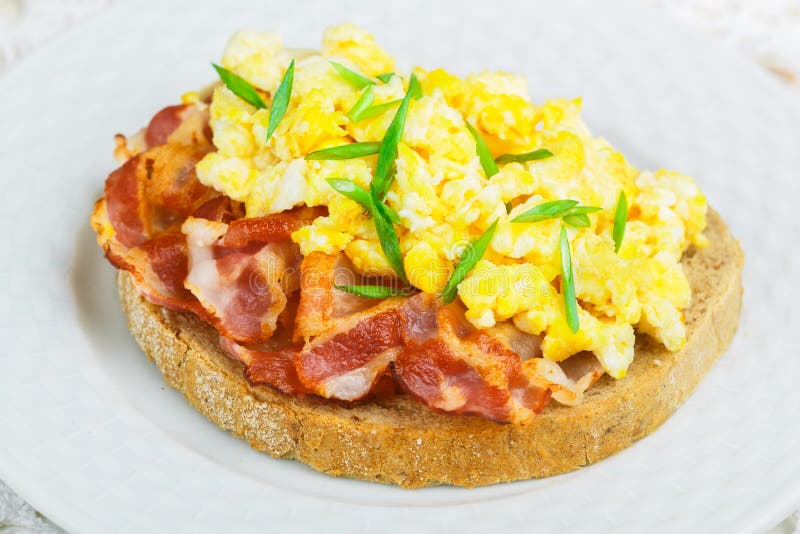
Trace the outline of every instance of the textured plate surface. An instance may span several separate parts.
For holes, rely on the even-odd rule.
[[[663,531],[756,532],[778,523],[800,502],[800,429],[797,425],[800,315],[791,306],[800,300],[796,279],[799,269],[797,200],[800,196],[800,106],[765,74],[714,49],[705,39],[674,28],[649,12],[618,2],[392,2],[256,0],[236,3],[236,8],[189,1],[121,4],[69,32],[20,64],[0,82],[0,203],[5,259],[0,266],[2,350],[0,354],[0,476],[43,513],[73,532],[207,532],[320,531],[470,531],[529,526],[566,533]],[[583,470],[553,478],[477,489],[434,488],[412,491],[322,476],[298,463],[269,459],[215,428],[165,385],[131,340],[116,300],[111,270],[102,259],[87,223],[91,205],[113,165],[111,134],[137,130],[154,111],[213,78],[209,62],[218,58],[228,34],[239,28],[275,29],[292,45],[315,47],[325,26],[348,20],[369,28],[402,65],[444,66],[461,73],[488,68],[526,73],[534,98],[583,95],[588,123],[642,167],[670,167],[694,175],[712,203],[728,220],[746,250],[745,302],[740,331],[733,344],[687,403],[657,433],[615,456]]]

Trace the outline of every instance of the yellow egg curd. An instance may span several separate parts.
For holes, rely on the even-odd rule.
[[[633,358],[634,331],[648,334],[674,352],[684,344],[686,335],[682,312],[690,303],[691,291],[679,260],[689,245],[705,246],[706,200],[691,178],[673,171],[638,171],[604,139],[593,136],[581,118],[581,100],[553,99],[538,105],[530,101],[525,79],[511,73],[486,71],[460,78],[442,70],[413,69],[423,89],[421,99],[411,100],[395,163],[396,174],[384,200],[400,217],[396,227],[405,270],[411,284],[425,293],[440,293],[466,245],[498,220],[497,229],[484,256],[457,287],[468,321],[483,329],[508,320],[525,332],[543,336],[543,355],[558,362],[580,351],[593,351],[611,377],[623,377]],[[199,180],[245,205],[248,218],[274,213],[302,204],[327,206],[329,215],[292,234],[303,254],[344,252],[360,272],[392,274],[368,211],[331,187],[327,178],[346,178],[367,189],[375,171],[377,155],[334,161],[305,160],[311,151],[357,142],[381,142],[398,108],[393,103],[377,116],[351,121],[347,114],[364,92],[334,68],[332,61],[373,80],[373,106],[403,99],[411,73],[374,77],[397,70],[394,61],[366,31],[347,23],[325,31],[320,52],[301,52],[285,48],[277,34],[245,31],[233,35],[226,47],[220,64],[260,90],[268,109],[256,109],[222,85],[215,89],[209,112],[215,150],[197,165]],[[514,223],[510,220],[543,202],[568,198],[603,209],[589,214],[589,227],[568,227],[580,327],[575,333],[567,325],[560,281],[559,235],[563,222],[556,218],[530,223]],[[487,178],[466,121],[477,129],[494,157],[546,148],[553,157],[519,163],[498,164],[499,172]],[[272,98],[291,60],[295,59],[294,82],[288,107],[275,133],[265,142]],[[619,192],[624,191],[629,207],[624,239],[616,252],[612,232]]]

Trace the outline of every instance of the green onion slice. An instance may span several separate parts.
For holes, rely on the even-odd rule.
[[[536,160],[545,159],[553,156],[553,153],[546,149],[540,149],[529,152],[518,154],[504,154],[495,159],[495,163],[502,164],[514,162],[519,162],[519,163]]]
[[[351,180],[339,178],[329,178],[327,181],[331,187],[340,193],[363,206],[372,215],[374,210],[371,194],[356,184]],[[401,221],[398,215],[389,205],[384,205],[387,215],[393,224],[397,224]]]
[[[393,119],[382,140],[372,187],[378,199],[382,199],[388,190],[392,180],[390,172],[397,158],[398,144],[401,140],[410,100],[417,90],[419,83],[416,76],[412,74],[407,91]]]
[[[489,178],[499,172],[499,170],[485,142],[476,129],[468,122],[465,123],[469,131],[476,142],[476,151],[487,178]]]
[[[464,250],[451,276],[447,282],[441,294],[444,303],[447,304],[453,301],[457,293],[458,286],[483,256],[490,243],[499,221],[495,220],[485,232],[476,240],[468,245]]]
[[[371,106],[374,99],[373,85],[368,85],[364,90],[359,98],[353,106],[347,113],[348,118],[354,123],[360,121],[360,114],[362,113]]]
[[[331,187],[348,198],[358,203],[371,212],[373,211],[371,195],[367,191],[356,184],[351,180],[339,178],[329,178],[327,181]]]
[[[587,215],[583,213],[576,214],[568,214],[563,216],[563,221],[567,224],[574,227],[581,227],[581,228],[590,226],[590,221]]]
[[[276,130],[288,107],[293,83],[294,71],[294,59],[292,59],[274,95],[270,113],[266,138],[266,142],[268,142],[275,130]]]
[[[373,105],[367,108],[360,113],[356,121],[364,120],[382,115],[385,112],[403,102],[402,98],[395,100],[379,104]]]
[[[349,83],[357,89],[362,89],[367,86],[375,83],[374,81],[354,71],[335,61],[330,61],[330,63],[339,74]]]
[[[511,222],[521,223],[536,222],[547,219],[560,217],[564,215],[567,210],[578,205],[579,201],[568,199],[545,202],[538,205],[515,217]]]
[[[382,299],[399,296],[407,296],[412,293],[409,287],[400,288],[389,286],[363,285],[336,285],[335,288],[341,291],[354,295],[367,298]]]
[[[584,214],[593,213],[598,211],[602,211],[602,207],[590,206],[575,206],[564,211],[563,216],[569,215],[580,214]]]
[[[387,73],[380,74],[375,77],[380,80],[383,84],[389,83],[390,79],[396,74],[393,72],[385,72]]]
[[[574,334],[578,331],[580,326],[575,293],[570,247],[567,235],[566,228],[562,225],[560,233],[560,249],[562,276],[562,290],[567,324]]]
[[[363,142],[359,143],[353,143],[321,149],[310,153],[305,156],[305,160],[339,160],[352,159],[377,154],[380,148],[380,143],[376,142]]]
[[[615,252],[618,252],[621,246],[624,235],[628,213],[628,208],[627,199],[623,189],[621,190],[619,195],[616,209],[612,234],[615,245]]]
[[[220,78],[227,88],[232,91],[235,95],[257,108],[262,109],[267,108],[261,97],[253,85],[231,71],[212,63],[212,65],[217,72]]]
[[[378,196],[376,191],[372,188],[371,192],[372,202],[372,210],[373,218],[381,247],[388,262],[402,282],[408,284],[408,280],[404,268],[403,260],[398,237],[393,224],[386,205],[381,200]]]

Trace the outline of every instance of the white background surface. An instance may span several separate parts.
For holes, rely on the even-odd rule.
[[[665,94],[672,101],[661,106],[661,109],[649,110],[650,115],[643,118],[660,121],[656,122],[664,127],[673,127],[682,134],[661,134],[649,130],[646,125],[650,123],[635,113],[647,103],[634,103],[628,107],[617,102],[613,98],[616,94],[624,94],[625,88],[620,89],[618,82],[595,79],[592,75],[597,69],[593,67],[593,61],[611,65],[613,68],[606,66],[606,74],[613,75],[615,67],[620,73],[631,73],[630,65],[619,65],[620,57],[611,58],[590,50],[566,49],[566,55],[574,60],[570,64],[575,66],[576,73],[556,73],[553,79],[541,84],[536,83],[545,76],[553,74],[552,69],[543,71],[539,69],[549,65],[551,68],[555,64],[545,55],[540,63],[528,62],[527,70],[536,98],[551,94],[584,94],[587,98],[587,116],[597,132],[604,134],[624,149],[630,148],[631,157],[637,164],[678,166],[679,169],[693,172],[706,190],[713,190],[709,195],[715,205],[723,208],[723,214],[734,220],[734,230],[744,238],[747,229],[746,219],[739,218],[737,209],[740,203],[747,198],[748,187],[741,182],[747,180],[765,180],[765,185],[775,186],[779,194],[775,196],[780,199],[780,193],[790,193],[795,191],[781,189],[790,186],[781,182],[782,169],[778,168],[777,176],[767,175],[771,165],[777,165],[783,161],[779,158],[790,156],[791,150],[781,152],[786,143],[798,142],[797,129],[792,129],[790,123],[775,120],[776,124],[765,124],[773,115],[778,116],[775,110],[761,110],[760,107],[776,106],[789,101],[783,99],[783,96],[776,101],[775,96],[780,92],[758,77],[758,74],[741,69],[741,65],[726,64],[719,68],[716,64],[719,58],[708,51],[700,56],[712,62],[705,65],[696,57],[689,69],[673,64],[680,60],[679,54],[694,50],[688,46],[707,47],[708,45],[701,40],[694,41],[693,37],[680,35],[681,42],[662,41],[662,48],[653,48],[649,63],[652,63],[652,58],[662,56],[668,49],[674,57],[666,57],[666,67],[675,67],[677,70],[669,74],[682,72],[685,76],[681,79],[664,79],[664,72],[659,75],[663,78],[655,78],[652,85],[650,81],[640,80],[633,84],[645,94]],[[56,162],[60,154],[63,158],[78,154],[89,154],[96,161],[84,161],[82,165],[74,160],[56,169],[34,157],[25,165],[16,169],[4,169],[2,180],[11,180],[8,171],[17,170],[22,178],[27,174],[30,178],[29,187],[49,187],[51,191],[58,190],[52,184],[39,182],[35,178],[43,170],[57,171],[61,177],[85,182],[75,189],[82,192],[92,191],[88,198],[99,190],[102,177],[85,176],[101,169],[110,167],[108,139],[112,133],[120,129],[134,130],[143,120],[143,118],[167,101],[174,100],[180,92],[194,85],[201,85],[210,75],[195,64],[182,70],[187,75],[180,78],[178,74],[164,69],[165,60],[182,61],[185,55],[187,59],[205,65],[209,58],[217,58],[224,39],[224,35],[239,26],[234,26],[216,33],[214,39],[209,38],[207,43],[202,44],[204,55],[193,49],[186,41],[173,36],[164,36],[163,47],[151,44],[145,45],[145,49],[158,59],[158,65],[152,71],[160,72],[165,76],[157,83],[143,83],[139,75],[131,83],[140,89],[151,92],[138,101],[128,103],[129,98],[121,106],[119,101],[106,97],[102,104],[114,110],[114,116],[97,122],[97,129],[107,128],[105,131],[83,132],[80,124],[73,125],[86,143],[82,147],[67,141],[60,152],[57,150],[51,155]],[[722,41],[740,49],[748,50],[747,46],[754,57],[774,70],[778,70],[789,79],[798,57],[797,36],[800,34],[797,30],[798,13],[796,4],[786,2],[759,3],[758,6],[740,2],[654,2],[667,6],[688,22],[702,26]],[[135,411],[152,425],[163,431],[163,427],[177,427],[188,432],[200,432],[201,434],[209,431],[202,426],[205,424],[199,417],[183,414],[188,408],[172,392],[164,392],[156,372],[140,360],[143,360],[130,343],[125,347],[133,354],[131,359],[125,359],[122,362],[99,360],[94,362],[106,379],[110,376],[112,385],[116,385],[122,392],[122,398],[115,398],[115,402],[131,404]],[[0,0],[0,66],[20,56],[27,49],[34,46],[58,27],[68,25],[71,19],[80,17],[99,8],[104,2],[73,1],[61,4],[48,4],[47,9],[44,2],[23,2],[14,0]],[[75,291],[83,291],[84,302],[79,312],[86,315],[82,326],[85,330],[87,321],[91,323],[109,314],[116,322],[108,326],[108,333],[125,335],[124,324],[121,324],[118,310],[114,310],[113,291],[108,282],[108,272],[99,264],[86,261],[75,262],[74,258],[69,266],[73,274],[73,288]],[[455,63],[465,68],[480,68],[485,66],[518,69],[517,65],[505,58],[481,56],[486,50],[503,50],[508,46],[491,41],[483,42],[484,48],[473,44],[470,53],[461,55],[456,49],[454,62],[454,49],[442,46],[443,50],[433,52],[426,50],[411,54],[411,45],[402,48],[406,53],[397,55],[410,62],[423,60],[425,63],[451,65]],[[65,80],[79,73],[94,81],[93,71],[86,66],[87,58],[61,58],[52,45],[32,60],[41,69],[48,65],[50,71],[58,74],[52,83],[56,88]],[[71,126],[66,119],[76,120],[75,109],[64,111],[63,116],[27,117],[31,123],[41,123],[44,119],[50,129],[41,128],[41,125],[30,126],[29,131],[10,135],[11,146],[21,147],[20,142],[25,142],[27,133],[29,143],[35,136],[53,134],[55,139],[60,139],[65,126]],[[717,124],[714,121],[720,121],[721,114],[730,114],[733,105],[759,107],[758,115],[751,112],[749,118],[756,123],[748,127],[766,135],[765,139],[769,139],[769,135],[780,135],[789,137],[776,141],[778,148],[763,147],[763,143],[756,141],[755,132],[742,132],[743,124],[726,125],[733,128],[733,131],[722,128],[724,120]],[[707,95],[695,94],[698,91],[714,91],[714,83],[708,83],[709,71],[718,70],[720,76],[730,75],[733,71],[740,76],[748,76],[745,89],[733,91],[730,86],[726,92],[734,92],[733,96],[719,95],[723,101],[721,104],[707,98]],[[102,68],[111,68],[111,73],[99,77],[99,83],[93,83],[88,95],[75,87],[65,87],[66,91],[80,102],[81,95],[92,99],[93,95],[126,94],[115,91],[114,80],[111,75],[117,73],[110,64],[98,66]],[[3,517],[6,515],[20,524],[35,525],[36,518],[17,503],[11,501],[11,497],[0,490],[0,523],[9,521]],[[621,25],[620,28],[630,31],[633,36],[618,36],[615,33],[612,37],[618,40],[637,38],[650,41],[655,36],[636,27],[641,22],[635,16],[618,11],[623,20],[600,16],[598,20]],[[233,459],[232,464],[239,463],[243,465],[226,465],[227,471],[242,471],[243,465],[253,462],[272,467],[272,463],[265,463],[259,458],[250,458],[254,455],[238,444],[231,445],[227,442],[232,441],[221,433],[212,433],[205,437],[218,441],[220,447],[232,447],[233,453],[243,455],[246,459],[239,462]],[[340,486],[340,483],[328,480],[320,481],[318,476],[300,471],[303,480],[307,478],[313,485],[322,489],[322,495],[325,496],[326,491],[336,493],[347,487],[347,491],[363,498],[366,493],[375,493],[372,490],[356,489],[356,486]],[[727,357],[715,368],[716,381],[713,383],[722,388],[722,392],[735,393],[732,381],[725,384],[725,373],[733,373],[734,376],[738,371],[730,368],[744,363],[754,365],[754,362],[736,361],[735,356]],[[366,18],[372,25],[368,24],[369,29],[379,35],[379,41],[403,43],[402,35],[397,34],[403,30],[401,26],[388,30],[380,24],[380,17],[367,15]],[[85,48],[87,44],[96,44],[107,38],[108,45],[128,53],[132,51],[130,46],[120,46],[113,42],[120,37],[117,34],[92,27],[97,40],[91,41],[91,38],[81,40],[84,48],[73,47],[73,50],[90,53],[91,47]],[[706,399],[710,403],[707,406],[721,411],[722,415],[730,415],[730,406],[715,404],[722,400],[714,398],[714,386],[706,387],[691,399],[687,405],[674,419],[679,419],[690,405],[698,409],[696,398],[705,395],[712,395]],[[759,150],[761,157],[743,158],[735,153],[733,159],[746,164],[745,168],[736,167],[729,160],[726,165],[714,167],[714,162],[725,158],[725,150],[741,151],[741,146],[746,146],[750,151]],[[46,502],[43,491],[57,491],[53,480],[54,474],[49,475],[49,483],[40,478],[40,485],[31,487],[30,481],[27,488],[19,487],[19,490],[31,498],[39,494],[40,502]],[[788,211],[775,210],[773,222],[783,223],[784,226],[772,231],[778,233],[797,228],[796,221]],[[704,120],[700,120],[696,128],[690,131],[685,121],[698,120],[681,105],[681,101],[676,100],[674,93],[677,92],[688,104],[695,104],[695,109],[702,110]],[[748,457],[735,445],[742,440],[726,440],[721,442],[724,458],[733,459],[737,457],[741,460]],[[639,73],[642,76],[659,76],[651,73],[652,65],[648,65],[648,58],[641,56],[642,52],[625,52],[629,61],[642,62]],[[238,23],[240,26],[252,26],[252,20],[271,20],[269,13],[264,13],[264,7],[259,8],[265,16],[252,19],[245,16],[228,16],[225,20],[228,23]],[[749,242],[744,240],[750,261],[753,250],[759,250],[768,255],[776,250],[769,249],[769,243],[759,243],[760,236]],[[314,45],[318,39],[318,28],[298,30],[295,33],[307,39],[299,44]],[[181,444],[201,456],[215,458],[216,452],[205,447],[183,441]],[[190,419],[186,423],[166,420],[158,414],[165,406],[175,410],[178,416]],[[53,286],[48,288],[53,295],[66,296],[59,294],[58,282],[50,278],[56,275],[55,271],[39,273]],[[84,253],[91,259],[94,251],[80,232],[77,244],[81,253]],[[552,37],[559,43],[570,41],[570,28],[559,28]],[[759,524],[761,528],[769,526],[769,522],[760,522],[752,517],[741,523],[731,523],[747,529]],[[94,350],[97,351],[105,342],[113,346],[113,337],[94,336]],[[140,505],[136,495],[113,495],[118,504],[120,499],[131,498],[129,511]],[[749,336],[758,331],[756,323],[743,322],[743,333],[740,338],[748,335],[748,327],[750,327]],[[626,525],[624,516],[621,524],[618,517],[608,517],[608,510],[603,518],[607,525]],[[40,79],[44,71],[30,72],[37,69],[32,65],[28,67],[27,80]],[[8,285],[10,272],[2,272],[2,276],[6,277],[4,281],[13,299],[20,296],[20,290],[15,291]],[[85,208],[86,199],[69,192],[61,192],[76,201],[76,205]],[[175,23],[186,23],[186,17],[178,17],[177,10],[167,10],[167,16],[175,17]],[[672,480],[670,483],[685,491],[696,491],[696,488],[684,485],[680,480]],[[602,480],[606,470],[604,467],[593,468],[594,480]],[[442,492],[430,493],[442,502],[462,497],[454,497],[457,493],[442,497]],[[564,15],[570,8],[565,8],[565,11],[549,8],[547,13],[558,21],[557,15]],[[30,394],[31,389],[19,388],[14,392],[20,395],[17,400],[25,399],[26,394]],[[700,137],[700,147],[693,146],[696,139],[686,139],[686,132],[692,133]],[[498,497],[507,491],[482,492],[486,498]],[[80,210],[71,210],[68,219],[80,221]],[[75,437],[68,428],[61,428],[54,424],[56,434],[62,429],[68,438]],[[75,238],[68,242],[73,246],[62,248],[61,251],[74,254]],[[71,38],[72,44],[76,41],[74,33],[61,41],[67,49]],[[743,346],[749,343],[738,338],[735,346],[739,351],[745,350]],[[623,454],[608,461],[608,474],[617,467],[610,465],[615,462],[620,463],[617,459]],[[207,23],[196,12],[188,21],[200,21],[200,25]],[[571,21],[565,16],[565,21],[577,26],[587,23],[585,19]],[[468,492],[470,502],[483,500],[483,495],[475,499],[477,492]],[[136,64],[143,72],[149,67],[146,61],[138,60]],[[97,104],[87,103],[87,112],[99,112]],[[356,19],[359,18],[334,14],[332,20]],[[138,397],[145,391],[149,400],[138,399],[131,403],[131,396]],[[274,27],[289,26],[285,19],[275,21]],[[149,19],[141,17],[138,19],[143,28],[149,26]],[[433,32],[437,27],[434,22],[421,24]],[[75,374],[75,366],[67,366],[62,369],[70,376],[69,373]],[[513,27],[506,38],[510,40],[521,38],[516,36]],[[426,38],[438,42],[435,34],[421,36],[424,43]],[[763,188],[757,191],[754,189],[750,200],[758,200],[757,193],[763,192]],[[56,394],[52,384],[44,384],[50,394]],[[691,425],[691,421],[672,423],[673,432],[676,425]],[[121,19],[107,18],[109,29],[115,20],[118,25]],[[748,263],[751,278],[756,270],[764,265],[756,265],[754,270]],[[751,303],[763,296],[757,291],[754,298],[748,295]],[[653,17],[642,19],[649,24],[658,23]],[[18,81],[25,78],[26,72],[10,79]],[[140,379],[142,382],[131,385],[127,378]],[[749,144],[735,145],[736,140],[749,140]],[[510,485],[514,493],[525,485]],[[390,51],[399,52],[401,49],[395,45],[388,47]],[[600,102],[610,108],[604,111],[598,109]],[[29,152],[26,155],[31,156],[35,145],[28,144]],[[581,10],[571,12],[578,19],[581,18]],[[762,159],[778,158],[777,161],[767,162],[765,166]],[[628,119],[623,127],[619,121],[620,116]],[[463,36],[456,31],[454,41],[457,42]],[[648,463],[637,466],[642,470],[651,467]],[[86,469],[97,469],[98,466],[87,463]],[[744,481],[732,478],[729,482],[742,484]],[[789,5],[780,17],[774,14]],[[620,500],[625,501],[634,495],[622,495]],[[706,510],[707,515],[721,512],[719,510]],[[784,530],[792,529],[788,521],[782,527]],[[0,87],[4,87],[4,96],[10,92],[2,85],[3,80],[0,79]],[[758,453],[771,455],[763,461],[772,459],[776,453]],[[742,122],[748,118],[747,112],[739,117]],[[608,10],[618,9],[616,4],[609,4]],[[725,19],[737,21],[726,27]],[[65,197],[55,197],[57,203],[62,203]],[[291,467],[287,471],[289,477],[295,476]],[[764,507],[764,514],[774,513],[774,511]],[[763,375],[758,373],[758,366],[753,368],[756,377]],[[81,486],[75,479],[69,481],[74,486]],[[574,483],[576,477],[568,478],[567,484]],[[614,49],[613,46],[605,48],[616,52],[625,48]],[[40,201],[47,197],[46,193],[38,195]],[[752,487],[757,495],[760,483]],[[638,457],[634,455],[627,455],[632,462]],[[720,5],[727,4],[727,10],[720,10]],[[103,281],[95,285],[94,276]],[[608,38],[607,34],[601,30],[599,33],[601,36]],[[559,48],[553,50],[555,53],[565,53]],[[771,96],[769,104],[761,100]],[[87,513],[95,511],[87,504]],[[796,492],[796,482],[789,481]],[[537,58],[541,54],[535,51],[532,55]],[[734,171],[724,176],[725,169]],[[659,84],[667,83],[668,87],[658,87]],[[10,124],[3,117],[2,125]],[[740,191],[731,190],[731,183]],[[775,44],[786,43],[782,49]],[[668,430],[662,430],[656,435],[660,436]],[[491,27],[492,21],[482,21]],[[70,313],[70,307],[67,305],[64,311]],[[718,466],[730,471],[730,466]],[[736,515],[736,509],[726,513]],[[532,491],[536,490],[536,484],[531,484]],[[59,59],[58,69],[53,61]],[[4,472],[4,466],[0,465],[0,473]],[[762,476],[770,475],[769,471],[763,472]],[[20,72],[25,69],[25,63],[20,67]],[[137,476],[129,471],[126,476]],[[778,123],[786,125],[783,131]],[[71,429],[73,433],[82,431],[78,429]],[[552,42],[543,43],[540,38],[539,44],[551,44]],[[108,54],[98,54],[101,57],[108,57]],[[707,137],[716,136],[713,142]],[[3,444],[0,443],[0,453],[3,451]],[[717,525],[721,523],[710,522],[709,525]],[[80,343],[70,350],[77,350]],[[30,377],[37,384],[35,375]],[[63,13],[55,5],[63,7]],[[412,24],[414,21],[412,18],[406,22]],[[84,474],[87,481],[92,477]],[[790,471],[792,466],[787,466],[786,471]],[[675,36],[667,31],[663,34]],[[76,68],[70,73],[70,66]],[[755,248],[747,248],[748,243]],[[773,504],[781,499],[773,499]],[[580,36],[572,35],[573,40]],[[546,499],[549,493],[542,494]],[[390,501],[397,496],[388,497]],[[790,114],[797,110],[793,107]],[[187,50],[186,54],[181,53],[182,50]],[[10,20],[15,20],[12,27]],[[65,334],[68,338],[73,333]],[[92,298],[86,295],[91,292]],[[319,25],[327,24],[327,20]],[[46,56],[49,54],[49,64]],[[63,258],[57,258],[63,263]],[[188,499],[191,492],[185,496]],[[689,40],[690,44],[682,41]],[[194,32],[187,31],[187,35]],[[637,445],[639,451],[643,449]],[[782,216],[787,218],[781,221]],[[537,486],[546,486],[546,483]],[[755,81],[750,81],[753,76]],[[552,495],[557,495],[555,490]],[[381,493],[381,489],[375,491]]]

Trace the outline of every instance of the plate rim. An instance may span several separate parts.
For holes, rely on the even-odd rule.
[[[39,510],[47,510],[46,515],[61,526],[79,531],[79,525],[72,522],[67,511],[70,507],[61,497],[54,495],[46,495],[32,487],[21,472],[17,477],[12,467],[8,467],[11,462],[0,462],[0,477],[23,498]],[[121,11],[125,4],[113,4],[102,12],[79,23],[60,35],[46,43],[18,65],[11,68],[0,80],[0,87],[13,82],[23,65],[32,63],[33,57],[46,57],[63,43],[68,43],[72,36],[92,25],[97,24],[99,19],[112,18],[117,11]],[[783,499],[777,498],[773,500],[774,506],[771,514],[762,514],[762,521],[755,521],[750,525],[753,529],[770,528],[772,519],[779,516],[778,522],[788,516],[800,502],[800,484],[792,487],[792,499],[786,498],[791,492],[785,491]],[[773,79],[749,63],[740,60],[741,68],[746,68],[773,86],[787,97],[792,96],[788,89],[780,85],[778,81]],[[792,104],[800,117],[800,104],[792,101]],[[0,442],[0,449],[11,452],[9,448]],[[45,507],[39,505],[46,502]]]

